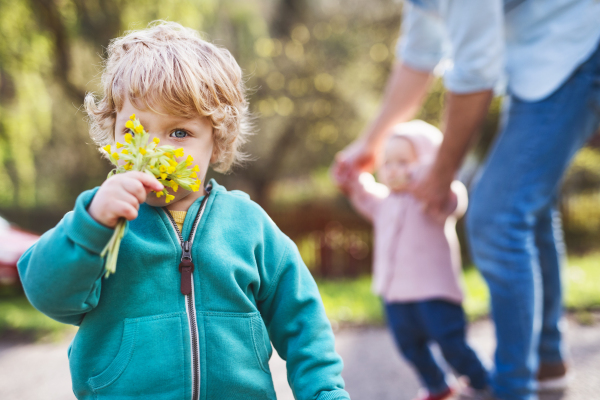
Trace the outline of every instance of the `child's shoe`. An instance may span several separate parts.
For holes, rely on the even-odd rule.
[[[444,391],[440,393],[436,394],[431,394],[424,390],[419,392],[418,396],[413,400],[449,400],[454,398],[455,391],[451,388],[449,388]]]
[[[571,376],[568,372],[566,364],[562,361],[550,363],[544,362],[540,363],[537,376],[538,384],[538,391],[541,392],[565,390],[569,383]]]

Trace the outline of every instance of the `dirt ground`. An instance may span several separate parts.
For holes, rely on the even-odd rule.
[[[345,328],[336,332],[336,346],[345,363],[343,375],[347,389],[353,400],[411,400],[419,387],[415,374],[396,352],[392,339],[387,330],[381,327]],[[0,400],[29,400],[36,399],[59,400],[75,400],[71,390],[67,357],[66,353],[70,338],[57,343],[31,344],[8,341],[0,342]],[[542,396],[539,400],[579,400],[600,398],[600,325],[583,326],[568,318],[567,340],[571,351],[573,378],[569,390],[563,393],[554,393]],[[493,340],[493,324],[485,320],[472,324],[469,333],[469,341],[486,363],[490,364],[495,344]],[[287,382],[285,364],[275,353],[270,363],[279,400],[294,400]]]

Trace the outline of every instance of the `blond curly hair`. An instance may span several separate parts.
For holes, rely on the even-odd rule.
[[[101,80],[104,95],[98,101],[94,93],[87,93],[84,103],[91,127],[89,134],[98,146],[114,143],[116,112],[120,110],[127,98],[137,109],[161,110],[170,114],[189,118],[200,115],[208,118],[212,124],[215,161],[211,166],[216,172],[225,172],[246,158],[240,149],[252,132],[241,69],[229,51],[203,40],[196,31],[173,22],[155,21],[145,29],[127,32],[124,36],[112,40],[107,49],[108,55],[104,63],[104,69]]]

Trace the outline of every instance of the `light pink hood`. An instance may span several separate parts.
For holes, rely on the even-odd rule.
[[[401,137],[410,141],[413,145],[417,154],[419,164],[427,165],[433,162],[443,139],[443,136],[440,130],[432,125],[420,120],[415,120],[397,125],[392,129],[392,137]]]

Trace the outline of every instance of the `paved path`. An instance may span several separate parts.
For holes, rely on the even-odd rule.
[[[353,400],[411,400],[418,387],[415,375],[404,361],[397,354],[390,336],[382,327],[344,329],[336,333],[336,346],[345,363],[344,376],[348,390]],[[0,343],[0,400],[74,400],[71,390],[66,351],[69,340],[60,343],[48,344],[22,344]],[[569,320],[568,341],[570,345],[575,373],[571,388],[565,393],[544,396],[539,400],[579,400],[600,398],[600,325],[583,326]],[[472,324],[469,334],[469,341],[485,361],[489,364],[494,346],[492,325],[488,320]],[[294,400],[285,377],[285,363],[275,354],[270,363],[279,400]]]

